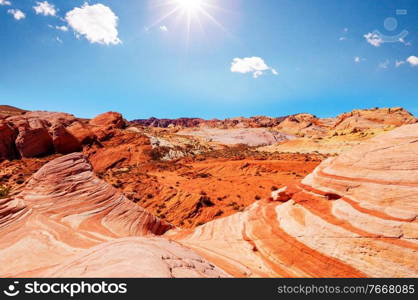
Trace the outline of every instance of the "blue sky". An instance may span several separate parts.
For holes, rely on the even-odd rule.
[[[0,103],[29,109],[63,111],[82,117],[90,117],[109,110],[120,111],[127,119],[155,117],[189,117],[218,118],[261,115],[278,116],[301,112],[308,112],[324,117],[359,108],[402,106],[418,116],[418,1],[386,0],[202,0],[200,10],[190,8],[179,0],[99,0],[95,1],[67,0],[49,0],[45,3],[29,0],[0,0]],[[161,16],[176,8],[176,12],[161,21]],[[15,19],[17,10],[25,14],[25,18]],[[406,31],[407,35],[400,40],[397,35]],[[385,37],[372,35],[375,30],[379,31]],[[190,27],[188,23],[188,12],[191,17]],[[389,37],[397,42],[386,42]]]

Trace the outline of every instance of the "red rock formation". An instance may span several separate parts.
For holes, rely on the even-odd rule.
[[[403,126],[388,133],[370,140],[335,158],[331,158],[322,163],[312,174],[307,176],[291,199],[284,203],[258,201],[243,212],[205,224],[192,231],[168,232],[167,235],[190,247],[234,276],[337,277],[418,277],[418,222],[417,218],[418,212],[418,124]]]
[[[112,187],[94,176],[88,163],[81,153],[74,153],[56,159],[45,165],[33,176],[21,193],[14,198],[0,200],[0,276],[67,276],[96,276],[101,277],[128,276],[206,277],[228,276],[226,273],[210,264],[191,251],[173,242],[160,238],[149,237],[162,234],[172,226],[160,220],[127,199]],[[148,238],[137,238],[141,236]]]
[[[150,154],[151,148],[150,141],[147,136],[131,132],[119,132],[114,134],[113,138],[106,141],[102,139],[102,145],[93,147],[86,150],[85,152],[94,168],[95,172],[102,172],[109,168],[121,166],[134,165],[151,160]]]
[[[109,139],[115,134],[114,130],[125,126],[125,122],[120,114],[111,112],[100,115],[91,121],[91,124],[84,123],[70,114],[55,112],[37,111],[23,112],[14,114],[1,122],[0,127],[0,134],[3,138],[0,147],[0,160],[21,157],[27,158],[32,157],[37,157],[53,153],[59,153],[64,154],[81,151],[83,145],[90,145],[98,141],[103,141]],[[17,155],[13,152],[16,147]],[[13,132],[17,132],[15,137]]]
[[[67,130],[63,125],[56,125],[51,128],[53,144],[54,146],[55,152],[63,154],[66,154],[74,152],[81,151],[82,149],[82,145],[79,140],[70,133]]]
[[[378,108],[366,110],[354,110],[351,112],[342,114],[337,117],[335,123],[334,128],[338,130],[357,129],[369,129],[378,127],[378,128],[386,126],[392,126],[396,127],[407,124],[412,124],[417,122],[417,120],[412,114],[400,107],[394,108]]]
[[[90,119],[90,124],[96,126],[105,127],[109,129],[112,128],[121,128],[125,127],[125,122],[121,114],[116,112],[107,112],[97,116],[91,120]]]
[[[193,251],[181,246],[177,243],[166,239],[154,237],[141,238],[125,238],[103,243],[84,251],[65,261],[59,265],[48,270],[42,271],[36,276],[45,277],[115,277],[166,278],[185,277],[189,278],[196,277],[200,278],[211,277],[229,277],[229,275],[203,259]]]
[[[18,108],[8,105],[0,105],[0,119],[5,119],[12,116],[16,116],[21,115],[27,112],[28,111]]]
[[[210,120],[206,120],[199,118],[189,118],[167,119],[158,119],[153,117],[148,119],[141,119],[133,120],[132,123],[148,127],[157,127],[166,128],[170,127],[193,128],[203,127],[212,128],[228,129],[231,128],[250,128],[273,127],[279,124],[286,118],[282,117],[275,118],[264,116],[256,116],[254,117],[246,118],[242,117],[223,119],[225,120],[214,119]]]
[[[16,147],[21,157],[34,157],[38,156],[52,153],[53,147],[53,142],[51,137],[47,129],[42,127],[34,128],[25,128],[19,127],[19,133],[15,141]]]
[[[75,122],[70,125],[70,126],[66,127],[66,130],[73,136],[77,139],[77,141],[83,145],[85,145],[93,143],[97,138],[92,129],[90,125],[82,123],[83,122]]]
[[[65,154],[74,151],[79,151],[80,147],[69,133],[64,128],[77,121],[73,115],[62,113],[48,112],[38,111],[33,111],[31,112],[25,112],[21,114],[11,116],[6,119],[9,124],[19,133],[13,142],[12,147],[16,147],[21,158],[22,157],[35,157],[57,152]],[[0,132],[4,131],[3,127]]]
[[[396,218],[407,220],[415,220],[418,214],[418,169],[417,159],[418,155],[418,124],[403,126],[384,135],[372,139],[343,154],[336,158],[325,161],[310,175],[305,178],[303,183],[317,189],[339,194],[349,198],[363,208]]]
[[[5,121],[4,120],[0,120],[0,161],[4,159],[13,159],[16,155],[15,147],[14,142],[16,137],[16,133],[14,129]]]
[[[160,220],[127,199],[115,189],[93,175],[91,166],[81,153],[74,153],[56,159],[43,166],[38,172],[34,174],[21,193],[13,198],[0,200],[0,277],[15,276],[31,277],[46,276],[63,276],[67,277],[82,276],[112,277],[119,276],[127,277],[138,276],[150,277],[154,276],[181,277],[209,277],[228,276],[226,273],[210,264],[191,251],[173,242],[151,236],[162,234],[172,226]],[[137,238],[141,236],[148,238]]]

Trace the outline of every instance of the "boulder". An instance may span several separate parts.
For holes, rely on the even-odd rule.
[[[82,150],[82,146],[79,140],[66,130],[64,126],[62,125],[56,125],[51,128],[53,144],[54,146],[55,152],[63,154],[66,154],[74,152],[81,151]]]
[[[287,186],[284,187],[274,191],[271,193],[271,197],[272,201],[286,202],[286,201],[290,200],[294,193],[289,191],[288,190]]]
[[[109,128],[122,128],[126,125],[124,120],[121,114],[116,112],[107,112],[97,116],[91,120],[90,119],[90,124],[92,125]]]
[[[0,161],[6,159],[10,159],[8,160],[15,158],[16,154],[15,145],[14,146],[14,141],[16,137],[16,133],[15,129],[10,126],[5,120],[0,120]]]
[[[85,124],[77,121],[77,122],[72,123],[70,126],[66,127],[66,130],[73,136],[78,140],[78,142],[84,145],[93,143],[97,138],[89,124]]]
[[[40,128],[20,128],[19,133],[15,141],[16,147],[21,157],[29,158],[48,154],[53,152],[53,141],[47,129],[42,127]]]

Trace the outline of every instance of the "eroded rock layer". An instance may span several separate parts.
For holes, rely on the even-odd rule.
[[[192,248],[205,257],[235,276],[335,277],[418,277],[418,271],[418,181],[418,124],[401,127],[384,135],[375,138],[335,158],[331,158],[322,163],[298,185],[292,188],[292,198],[286,202],[262,201],[253,204],[243,212],[205,224],[192,231],[168,232],[173,238]]]
[[[188,277],[217,276],[228,276],[224,272],[211,265],[194,253],[173,242],[160,238],[151,238],[155,235],[160,235],[169,229],[171,225],[155,217],[126,198],[113,187],[94,176],[90,165],[81,153],[73,153],[56,159],[43,166],[38,172],[34,174],[21,193],[14,197],[0,200],[0,276],[94,276],[98,277],[107,276],[146,276],[184,276]],[[149,264],[140,264],[147,260]]]

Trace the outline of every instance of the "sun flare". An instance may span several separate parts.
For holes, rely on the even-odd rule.
[[[170,27],[172,33],[177,31],[173,28],[179,28],[179,25],[185,29],[187,44],[189,43],[190,37],[193,33],[198,32],[205,34],[207,33],[205,28],[208,23],[216,26],[228,34],[228,32],[214,14],[222,12],[225,13],[226,10],[216,4],[219,0],[152,0],[155,1],[154,8],[157,8],[159,12],[159,16],[150,25],[145,27],[147,31],[151,28],[158,26],[162,31],[167,32]]]
[[[202,9],[203,1],[204,0],[175,0],[175,1],[180,8],[190,13],[194,13]]]

